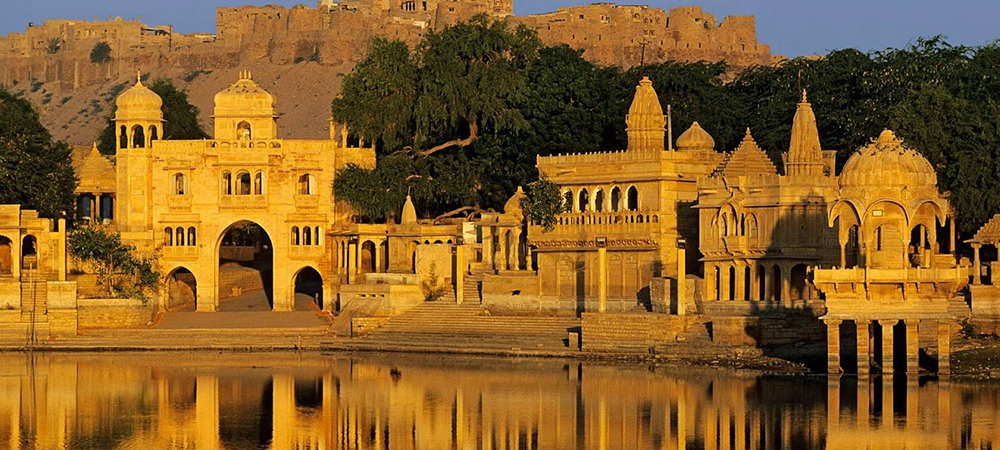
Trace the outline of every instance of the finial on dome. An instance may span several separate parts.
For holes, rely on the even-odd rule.
[[[803,89],[802,91],[801,102],[799,103],[804,103],[802,104],[808,103],[807,94],[807,93],[806,89]]]
[[[137,68],[137,85],[142,85],[141,80],[141,70],[138,70]]]
[[[751,130],[750,127],[747,127],[745,134],[745,138],[746,137],[752,138],[751,134]]]
[[[99,154],[99,151],[97,142],[96,141],[92,143],[94,144],[93,145],[91,150],[91,154]]]
[[[884,129],[880,134],[878,138],[878,142],[889,143],[894,142],[897,140],[895,135],[893,131],[888,129]]]

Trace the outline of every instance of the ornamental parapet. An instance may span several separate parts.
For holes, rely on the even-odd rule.
[[[657,245],[651,235],[660,231],[660,219],[658,214],[647,211],[623,211],[619,212],[604,212],[566,213],[557,215],[553,228],[547,232],[540,224],[530,224],[529,235],[532,243],[540,247],[596,247],[598,238],[607,239],[607,246],[628,247],[651,247]]]

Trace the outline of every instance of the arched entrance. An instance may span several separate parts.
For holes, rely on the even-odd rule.
[[[193,273],[189,270],[183,267],[179,267],[170,273],[166,278],[167,297],[165,306],[167,310],[180,310],[195,309],[197,305],[197,282]]]
[[[12,244],[11,240],[4,236],[0,236],[0,276],[12,274],[13,267],[12,248]]]
[[[219,290],[219,311],[266,311],[273,310],[274,301],[273,284],[273,248],[272,241],[267,232],[259,225],[250,221],[239,221],[227,228],[220,237],[218,250],[219,268],[218,286]]]
[[[791,278],[791,300],[804,300],[809,299],[809,291],[807,281],[807,267],[803,264],[799,264],[792,267],[790,274]]]
[[[781,302],[782,298],[781,299],[782,282],[781,273],[781,269],[779,265],[774,265],[772,268],[772,286],[771,293],[770,297],[772,301],[777,302]]]
[[[361,273],[377,273],[376,260],[376,247],[374,242],[370,241],[365,241],[361,246],[360,269]]]
[[[22,269],[37,269],[37,239],[33,236],[29,235],[22,238],[21,255]]]
[[[314,311],[321,310],[323,305],[322,290],[323,292],[323,280],[318,271],[308,266],[301,269],[293,279],[294,304],[293,306],[295,311]]]

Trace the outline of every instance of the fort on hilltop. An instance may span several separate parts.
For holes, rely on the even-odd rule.
[[[48,20],[39,25],[29,24],[24,33],[12,33],[0,38],[0,84],[7,87],[19,82],[58,82],[63,90],[98,84],[138,69],[149,71],[161,68],[179,68],[190,71],[232,68],[248,61],[264,60],[279,65],[313,61],[329,67],[362,60],[369,41],[375,37],[395,38],[414,46],[430,30],[437,30],[483,13],[535,29],[546,44],[565,43],[585,50],[585,57],[600,64],[627,66],[667,60],[728,61],[734,68],[773,63],[781,58],[771,54],[769,46],[757,42],[754,16],[730,16],[717,25],[715,17],[697,7],[674,8],[669,11],[645,6],[621,6],[605,3],[563,8],[551,13],[514,17],[512,0],[351,0],[345,1],[319,0],[316,7],[249,6],[216,9],[216,33],[178,34],[170,25],[154,26],[118,17],[104,21]],[[110,63],[93,63],[89,54],[98,42],[107,42],[112,50]]]

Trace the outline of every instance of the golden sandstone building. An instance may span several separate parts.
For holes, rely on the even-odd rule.
[[[372,168],[376,154],[346,129],[331,122],[329,139],[311,141],[278,139],[275,100],[246,73],[215,97],[214,138],[190,141],[162,139],[161,99],[139,82],[118,97],[115,121],[118,149],[113,163],[92,152],[79,161],[82,205],[100,196],[114,202],[113,215],[104,206],[100,216],[141,250],[158,252],[166,281],[155,305],[158,312],[187,307],[209,313],[220,310],[220,300],[257,287],[268,291],[272,311],[295,310],[297,281],[307,271],[322,285],[313,295],[321,309],[348,318],[353,333],[365,333],[420,309],[435,278],[444,291],[439,301],[497,314],[573,316],[584,351],[677,351],[685,340],[709,333],[686,344],[721,349],[827,340],[831,373],[847,368],[866,374],[872,366],[887,374],[897,367],[914,375],[920,348],[938,353],[938,371],[947,373],[950,342],[958,318],[993,320],[990,291],[981,282],[977,255],[971,308],[958,294],[973,274],[957,257],[951,206],[938,190],[935,171],[926,160],[887,130],[853,155],[836,174],[835,152],[822,148],[814,112],[804,93],[791,117],[793,133],[778,165],[754,141],[750,129],[737,149],[718,153],[711,134],[696,122],[673,143],[659,99],[648,78],[639,83],[627,118],[628,148],[617,151],[538,157],[537,169],[561,186],[567,207],[550,230],[525,222],[520,188],[502,210],[472,219],[421,220],[409,197],[396,224],[357,224],[350,209],[331,195],[335,172],[349,163]],[[0,311],[3,323],[44,323],[53,336],[73,336],[84,321],[86,281],[66,276],[65,224],[42,220],[9,206],[0,228],[9,258],[0,257],[7,311]],[[252,267],[263,259],[274,261],[255,287],[232,280],[230,260]],[[999,242],[993,222],[971,243],[975,246]],[[841,337],[858,345],[841,358]]]

